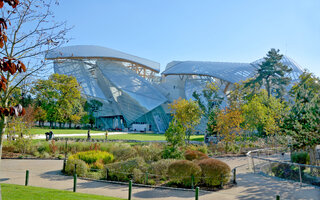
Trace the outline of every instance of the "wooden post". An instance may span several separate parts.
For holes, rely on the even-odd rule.
[[[199,200],[199,187],[196,187],[195,194],[195,200]]]
[[[194,175],[192,173],[191,178],[191,188],[194,189]]]
[[[302,177],[301,166],[299,164],[299,172],[300,184],[300,188],[302,185]]]
[[[130,180],[129,183],[129,189],[128,200],[131,200],[132,192],[132,180]]]
[[[109,169],[107,167],[106,172],[106,180],[108,180],[109,173]]]
[[[25,186],[28,186],[29,178],[29,170],[26,170],[25,184]]]
[[[146,172],[145,175],[145,183],[147,186],[148,182],[148,172]]]
[[[237,184],[236,181],[236,168],[234,168],[233,171],[233,184]]]
[[[76,192],[77,180],[77,175],[75,172],[74,177],[74,179],[73,192]]]

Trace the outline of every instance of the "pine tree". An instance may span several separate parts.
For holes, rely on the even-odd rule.
[[[280,98],[284,95],[285,89],[285,88],[290,82],[291,78],[286,76],[286,74],[291,72],[293,70],[280,62],[283,56],[283,55],[279,54],[279,50],[276,50],[272,48],[267,54],[267,55],[262,63],[258,65],[258,71],[257,75],[248,82],[246,83],[246,87],[252,87],[256,85],[257,83],[260,87],[264,87],[267,91],[268,93],[268,97],[269,97],[273,94]]]

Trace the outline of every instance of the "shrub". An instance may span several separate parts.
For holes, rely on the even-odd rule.
[[[133,172],[133,179],[135,183],[144,183],[144,179],[145,177],[143,172],[139,169],[134,169]]]
[[[76,172],[78,176],[84,176],[86,175],[88,171],[88,167],[86,163],[83,161],[79,159],[71,158],[69,158],[67,162],[66,167],[65,169],[67,174],[72,175],[74,172],[75,164],[77,165]]]
[[[302,152],[294,152],[291,156],[291,161],[295,163],[304,164],[308,164],[310,162],[310,158],[308,153],[306,152],[300,151]]]
[[[106,164],[112,162],[114,158],[113,159],[113,155],[107,152],[102,151],[98,151],[92,150],[91,151],[81,152],[79,152],[71,156],[73,158],[82,160],[86,163],[88,164],[92,164],[96,162],[101,160],[102,161]]]
[[[40,146],[39,145],[37,149],[40,154],[44,153],[45,152],[49,153],[50,151],[49,143],[47,142],[43,143],[41,143]]]
[[[172,147],[173,146],[165,146],[164,150],[162,152],[162,158],[167,159],[182,159],[184,158],[183,153],[180,149]]]
[[[108,176],[113,180],[124,181],[128,181],[132,178],[134,169],[138,169],[142,172],[145,173],[148,168],[148,166],[145,162],[143,158],[139,157],[137,157],[125,161],[119,162],[114,163],[106,165],[106,169],[110,170]]]
[[[151,164],[150,171],[150,173],[157,175],[159,175],[158,179],[159,178],[165,180],[167,179],[168,169],[170,165],[171,164],[177,160],[171,159],[163,159],[161,160],[160,160]]]
[[[272,166],[272,171],[273,173],[276,177],[288,179],[298,181],[300,176],[299,175],[299,168],[289,164],[285,163],[273,163]],[[302,176],[304,175],[303,172],[303,170],[301,170],[302,174]]]
[[[187,186],[191,186],[191,181],[192,179],[191,177],[193,174],[194,178],[194,184],[196,184],[200,181],[201,169],[198,165],[193,162],[186,160],[179,160],[170,164],[168,168],[168,173],[170,182],[173,183],[180,185]]]
[[[216,159],[208,158],[209,159],[205,159],[198,161],[198,165],[200,166],[202,173],[202,181],[208,186],[217,186],[221,184],[221,183],[225,184],[229,181],[231,169],[230,168],[227,164],[221,161]]]
[[[50,158],[50,154],[47,152],[42,152],[44,153],[40,154],[40,157],[43,158]]]
[[[114,155],[116,160],[119,161],[124,161],[132,158],[137,157],[137,153],[135,149],[130,146],[129,144],[125,144],[117,143],[111,147],[110,152]]]
[[[189,145],[188,148],[190,150],[194,150],[199,151],[205,154],[208,154],[208,150],[207,145],[203,144],[205,145]]]
[[[195,150],[186,150],[184,155],[186,159],[191,161],[194,160],[200,160],[209,158],[205,153]]]
[[[103,169],[104,168],[104,164],[102,160],[98,160],[95,162],[91,165],[90,164],[91,168],[92,169]]]
[[[150,163],[156,161],[160,160],[161,159],[162,151],[162,147],[161,149],[160,145],[155,144],[151,144],[149,145],[145,145],[141,146],[141,145],[134,146],[134,148],[136,151],[139,157],[142,157],[145,161],[146,162]]]
[[[31,151],[32,143],[32,139],[30,138],[19,137],[17,138],[15,139],[17,140],[12,141],[13,145],[14,145],[16,150],[18,150],[18,152],[23,153],[27,153]]]

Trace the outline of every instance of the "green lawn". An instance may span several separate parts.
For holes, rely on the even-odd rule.
[[[133,140],[146,141],[165,140],[166,140],[164,134],[151,134],[135,133],[131,133],[129,134],[111,135],[108,136],[108,139],[119,140]],[[190,137],[192,141],[204,141],[204,136],[202,135],[194,135]],[[105,139],[105,136],[92,136],[92,138],[99,139]],[[86,138],[86,136],[78,136],[74,138]]]
[[[80,193],[75,193],[68,191],[52,189],[42,188],[39,187],[25,186],[10,184],[1,184],[1,188],[2,198],[4,200],[75,200],[73,199],[80,200],[121,200],[123,199],[112,197],[108,197],[97,195],[86,194]]]
[[[41,128],[32,128],[31,130],[31,134],[43,134],[50,131],[50,130],[55,134],[66,134],[83,133],[87,133],[88,130],[76,129],[57,129]],[[105,131],[97,131],[91,130],[90,133],[100,133]]]

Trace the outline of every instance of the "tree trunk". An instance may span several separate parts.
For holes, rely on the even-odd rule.
[[[2,151],[3,139],[3,135],[4,135],[7,122],[8,117],[4,116],[5,117],[1,117],[0,122],[0,160],[2,156]]]
[[[316,149],[316,145],[312,145],[314,146],[310,146],[308,150],[309,150],[310,164],[311,165],[312,165],[316,166],[317,164],[316,156],[317,152]],[[311,168],[310,171],[312,175],[316,175],[318,173],[315,173],[319,170]]]
[[[271,96],[271,92],[270,83],[268,79],[266,79],[266,87],[268,95],[269,98]]]

